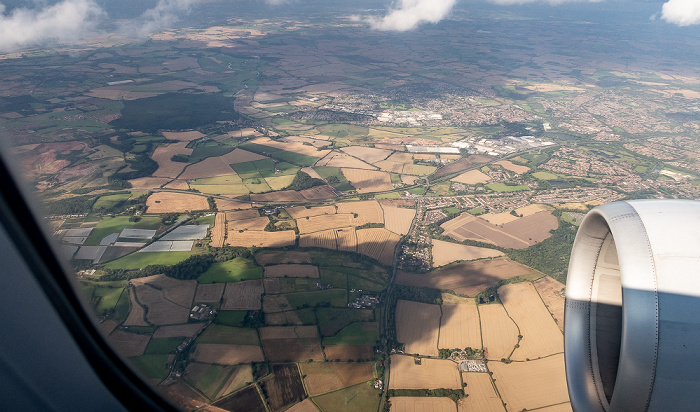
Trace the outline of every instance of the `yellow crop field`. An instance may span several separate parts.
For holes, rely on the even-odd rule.
[[[433,255],[433,266],[436,267],[442,266],[460,260],[471,260],[502,256],[504,256],[503,252],[493,249],[458,244],[434,239],[432,251]]]
[[[484,183],[488,182],[491,178],[487,175],[478,170],[472,170],[461,174],[450,181],[460,183],[474,185],[480,183]]]
[[[325,206],[313,207],[307,208],[303,206],[296,206],[294,207],[290,207],[285,209],[290,216],[295,219],[299,219],[307,217],[323,215],[332,215],[336,213],[336,206]]]
[[[296,142],[282,142],[271,139],[267,137],[260,137],[250,141],[252,143],[272,147],[282,150],[320,158],[326,156],[331,150],[318,150],[313,146],[306,145]]]
[[[359,159],[352,156],[334,151],[325,156],[316,163],[316,166],[327,167],[338,167],[345,168],[347,167],[356,169],[375,170],[377,169],[375,167]]]
[[[205,135],[198,131],[189,131],[185,132],[162,132],[162,135],[169,140],[176,140],[186,142],[188,142],[204,137]]]
[[[409,230],[416,213],[416,209],[402,208],[383,205],[384,220],[386,229],[394,233],[401,235],[407,234]]]
[[[196,362],[224,365],[233,365],[246,363],[263,361],[264,357],[260,346],[254,345],[239,345],[217,344],[202,344],[197,344],[195,350],[192,356],[192,360]]]
[[[403,165],[403,169],[401,173],[409,175],[413,175],[424,176],[432,174],[437,168],[434,166],[420,165],[409,163]]]
[[[190,155],[194,149],[186,148],[188,142],[179,142],[177,143],[172,143],[166,146],[160,146],[155,149],[151,157],[154,161],[158,163],[158,169],[151,175],[154,177],[163,177],[176,178],[188,164],[186,163],[172,161],[171,158],[175,155],[179,154]]]
[[[389,389],[436,389],[441,388],[458,389],[462,389],[458,366],[453,362],[449,360],[422,358],[420,364],[416,364],[413,356],[399,355],[391,355],[391,374],[389,384]]]
[[[309,234],[304,234],[300,235],[299,242],[299,247],[317,247],[335,250],[337,248],[336,243],[336,238],[334,230],[327,230],[325,231],[316,232]]]
[[[371,200],[367,201],[347,202],[337,203],[337,213],[342,214],[344,213],[358,215],[353,221],[353,225],[360,226],[369,223],[384,223],[383,211],[377,200]]]
[[[402,173],[405,163],[387,160],[383,160],[375,163],[375,165],[384,171],[398,174]]]
[[[509,212],[504,212],[500,213],[487,213],[479,216],[480,218],[485,220],[495,225],[500,225],[514,221],[518,219],[519,217],[513,215]]]
[[[543,204],[531,204],[526,206],[519,208],[515,210],[519,215],[523,215],[523,217],[532,215],[539,212],[544,211],[551,211],[552,209],[551,207]]]
[[[520,347],[515,350],[511,359],[516,360],[534,359],[563,352],[563,336],[532,284],[528,282],[500,286],[498,292],[502,303],[508,313],[517,325],[523,338],[520,342]]]
[[[385,265],[391,265],[393,261],[394,250],[401,237],[383,228],[369,228],[367,229],[361,229],[356,231],[358,246],[358,252],[375,259]]]
[[[222,212],[216,214],[214,227],[211,230],[211,239],[210,246],[215,247],[222,247],[224,243],[226,231],[226,214]]]
[[[219,211],[237,210],[242,209],[249,209],[252,207],[250,202],[244,202],[229,200],[219,199],[215,199],[216,206]]]
[[[410,301],[398,300],[396,308],[396,328],[397,340],[405,345],[405,352],[411,354],[417,354],[431,356],[437,356],[438,352],[437,348],[441,313],[440,306]]]
[[[385,159],[390,156],[394,152],[390,150],[373,148],[360,146],[349,146],[341,149],[344,152],[350,155],[358,158],[366,162],[370,163],[374,163]]]
[[[529,167],[515,164],[510,161],[506,160],[503,160],[495,162],[496,165],[500,165],[501,166],[505,169],[514,172],[518,174],[522,174],[527,172],[531,169]]]
[[[489,304],[478,306],[480,316],[483,345],[487,359],[496,361],[509,356],[518,342],[518,328],[508,315],[501,304]]]
[[[206,197],[192,194],[167,192],[158,192],[150,195],[146,201],[147,213],[174,213],[209,209],[209,205],[207,201]]]
[[[500,398],[496,393],[490,376],[486,373],[466,372],[461,375],[466,386],[465,391],[468,397],[460,400],[458,410],[460,412],[479,411],[490,412],[504,412],[503,404]]]
[[[147,177],[132,179],[128,181],[131,185],[132,189],[150,189],[159,188],[166,184],[172,180],[171,178]]]
[[[355,228],[351,227],[350,228],[334,229],[335,235],[336,235],[337,247],[338,250],[353,252],[357,251],[357,238]]]
[[[432,397],[391,397],[390,401],[391,403],[390,412],[455,412],[456,408],[455,403],[450,398]]]
[[[366,170],[344,168],[340,170],[346,178],[359,193],[368,193],[392,190],[394,189],[388,173],[380,171]]]
[[[562,290],[564,289],[565,285],[555,280],[548,276],[546,276],[532,283],[544,302],[547,308],[556,322],[559,329],[563,331],[564,321],[564,313],[565,299]]]
[[[234,246],[253,247],[251,246],[262,247],[278,247],[291,246],[295,244],[296,233],[292,230],[273,232],[257,231],[250,230],[242,232],[229,232],[229,237],[226,242],[229,245]]]
[[[264,230],[270,221],[268,217],[264,216],[260,216],[249,219],[241,220],[232,220],[228,222],[228,230],[231,231],[249,230],[260,231]]]
[[[566,402],[566,403],[559,404],[545,407],[537,410],[539,411],[537,412],[573,412],[570,402]]]
[[[489,367],[493,373],[496,385],[503,400],[507,404],[507,411],[520,411],[524,409],[533,409],[568,402],[569,400],[565,375],[564,360],[563,353],[545,358],[526,362],[513,362],[509,364],[498,362],[490,362]]]
[[[312,265],[292,264],[280,264],[278,265],[266,266],[264,270],[264,277],[302,277],[319,278],[319,272],[317,267]]]
[[[402,183],[406,184],[411,185],[415,183],[416,179],[418,179],[418,176],[404,175],[402,175],[400,176]]]
[[[297,224],[300,234],[310,233],[332,229],[345,227],[354,226],[353,222],[354,218],[352,214],[348,213],[345,214],[323,215],[297,219]]]
[[[476,304],[472,298],[459,304],[443,304],[438,346],[445,349],[462,348],[470,347],[476,349],[481,349],[481,332],[480,328],[479,315]]]

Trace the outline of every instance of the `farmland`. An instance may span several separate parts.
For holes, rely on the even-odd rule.
[[[305,377],[305,382],[310,396],[315,396],[367,381],[374,377],[371,363],[314,363],[305,363],[300,365],[301,372]]]
[[[396,234],[403,235],[407,234],[416,213],[415,209],[394,207],[383,205],[385,228],[390,231]]]
[[[255,264],[252,260],[242,257],[238,257],[231,260],[223,262],[216,262],[205,272],[200,275],[197,279],[198,283],[203,284],[213,283],[234,282],[245,280],[261,279],[263,275],[263,269]]]
[[[437,356],[438,335],[440,323],[441,312],[439,306],[409,301],[398,300],[396,310],[396,328],[398,341],[405,344],[405,353],[425,355],[428,356]]]
[[[303,400],[305,393],[301,378],[298,368],[294,365],[271,365],[271,375],[263,379],[259,384],[261,390],[268,402],[272,410],[280,410],[292,404]]]
[[[249,280],[232,283],[227,283],[226,286],[223,297],[222,310],[256,310],[261,308],[261,296],[264,292],[262,280]]]
[[[226,365],[233,365],[254,362],[260,362],[265,359],[260,346],[254,345],[207,344],[202,343],[196,345],[195,351],[192,355],[192,360],[203,363]]]
[[[365,170],[357,169],[343,168],[342,172],[345,177],[359,193],[368,193],[386,191],[395,189],[391,182],[390,177],[388,173],[380,171]]]
[[[533,284],[555,321],[559,329],[563,331],[564,317],[564,311],[565,299],[562,293],[565,285],[547,276],[537,280]]]
[[[226,242],[228,245],[246,247],[280,247],[294,245],[296,236],[293,230],[274,232],[257,231],[249,230],[241,233],[237,232],[229,232]]]
[[[443,303],[442,308],[442,314],[439,337],[439,347],[449,349],[470,347],[474,349],[481,349],[481,328],[479,322],[479,314],[475,302],[470,299],[458,304],[453,304]]]
[[[484,373],[466,372],[462,374],[463,380],[466,384],[465,392],[468,394],[468,397],[460,401],[459,408],[459,412],[474,411],[497,412],[502,412],[504,408],[501,400],[495,392],[491,378],[488,374]]]
[[[366,411],[373,411],[378,409],[380,398],[378,397],[379,391],[373,388],[372,383],[368,382],[364,382],[353,386],[318,396],[313,398],[314,403],[323,411],[353,412]]]
[[[357,239],[357,252],[370,257],[385,265],[391,265],[393,262],[394,250],[401,237],[383,228],[370,228],[368,229],[361,229],[356,231]]]
[[[487,175],[478,170],[471,170],[460,175],[450,180],[454,182],[461,183],[471,185],[488,182],[491,178]]]
[[[504,308],[501,304],[478,305],[480,317],[483,346],[487,360],[499,360],[503,358],[508,358],[513,351],[518,341],[519,330]]]
[[[502,256],[505,254],[497,250],[479,247],[457,244],[434,239],[433,242],[433,267],[440,267],[459,260],[473,260]]]
[[[205,197],[191,194],[166,192],[158,192],[150,195],[146,201],[147,213],[174,213],[209,209],[209,205]]]
[[[457,409],[455,404],[450,398],[430,397],[391,397],[391,407],[390,412],[414,412],[418,411],[425,412],[453,412]]]
[[[299,277],[318,278],[319,276],[318,267],[310,265],[286,264],[281,264],[279,265],[274,265],[265,267],[264,272],[264,277]]]
[[[425,358],[421,359],[420,364],[416,364],[413,356],[395,355],[391,355],[391,379],[389,385],[389,389],[436,389],[440,388],[455,389],[461,389],[462,387],[458,367],[454,362],[447,360]]]

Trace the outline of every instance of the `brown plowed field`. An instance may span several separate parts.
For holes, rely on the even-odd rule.
[[[466,372],[462,373],[463,381],[467,384],[465,391],[468,397],[459,401],[458,408],[459,412],[481,411],[488,412],[504,412],[503,403],[496,393],[490,376],[486,373]]]
[[[520,342],[520,347],[513,352],[512,360],[519,360],[534,359],[563,352],[563,336],[532,284],[528,282],[500,286],[498,292],[502,303],[508,313],[517,325],[523,338]]]
[[[313,207],[307,208],[303,206],[296,206],[294,207],[290,207],[285,209],[290,216],[295,219],[301,219],[307,217],[323,215],[334,215],[336,212],[336,206],[325,206]]]
[[[300,234],[304,234],[322,231],[337,228],[353,226],[353,215],[348,213],[344,214],[339,214],[314,216],[297,219],[297,224]]]
[[[390,400],[391,405],[390,412],[455,412],[456,408],[455,403],[450,398],[434,397],[412,397],[391,397]]]
[[[215,247],[222,247],[224,243],[226,231],[226,214],[221,212],[216,215],[214,227],[211,230],[211,239],[210,246]]]
[[[319,410],[315,405],[310,399],[305,399],[305,400],[301,402],[296,404],[287,410],[286,412],[318,412]]]
[[[350,155],[358,158],[366,162],[370,163],[374,163],[379,161],[384,160],[394,152],[390,150],[373,148],[360,146],[349,146],[341,149],[344,152]]]
[[[135,285],[135,289],[137,300],[147,307],[146,320],[152,324],[157,325],[164,325],[171,324],[186,323],[189,317],[189,307],[180,306],[166,299],[162,290],[157,289],[145,284]]]
[[[337,213],[340,214],[344,213],[355,214],[358,216],[354,220],[354,225],[359,226],[369,223],[384,223],[384,216],[382,208],[376,200],[371,200],[369,201],[345,202],[337,204]]]
[[[286,409],[287,406],[297,402],[305,397],[305,392],[301,377],[297,366],[292,364],[286,364],[282,365],[271,365],[271,374],[258,382],[261,390],[266,396],[271,411],[280,411]]]
[[[291,246],[295,244],[296,233],[292,230],[275,232],[255,231],[248,230],[242,233],[238,232],[229,232],[226,243],[232,246],[237,246],[250,247],[254,246],[259,247],[278,247]]]
[[[266,159],[266,156],[261,155],[238,148],[220,157],[225,163],[230,164],[242,163],[246,162],[259,160]]]
[[[150,189],[159,188],[171,181],[172,179],[168,178],[148,177],[144,177],[142,178],[132,179],[128,181],[131,185],[132,189]]]
[[[487,359],[497,361],[510,355],[518,341],[518,329],[501,304],[490,304],[486,305],[478,305],[480,316],[483,345]]]
[[[225,286],[225,284],[221,283],[213,283],[211,284],[198,284],[196,292],[194,302],[220,302]]]
[[[181,190],[186,190],[190,189],[189,184],[184,180],[180,179],[176,179],[163,186],[163,188]]]
[[[441,168],[434,174],[434,178],[438,178],[455,173],[466,170],[478,164],[488,163],[491,159],[489,157],[480,155],[473,155],[466,158],[460,159],[454,162],[450,163],[446,166]]]
[[[188,142],[181,141],[183,142],[172,143],[167,146],[160,146],[155,149],[151,157],[154,161],[158,163],[158,169],[151,175],[154,177],[163,177],[176,178],[188,164],[181,162],[175,162],[170,159],[175,155],[180,154],[189,155],[192,153],[193,149],[186,148]]]
[[[500,394],[507,406],[507,411],[515,411],[528,410],[561,403],[569,401],[565,374],[563,353],[530,362],[515,362],[508,364],[497,362],[489,362],[489,367],[493,373],[493,377]]]
[[[330,361],[335,360],[345,361],[358,360],[370,360],[373,355],[373,349],[371,345],[326,345],[324,348],[326,359]]]
[[[266,356],[269,361],[278,362],[288,361],[297,362],[305,362],[310,359],[319,362],[323,361],[323,353],[320,344],[319,338],[300,338],[288,339],[267,339],[262,341]]]
[[[119,354],[124,357],[142,356],[150,340],[151,336],[147,334],[141,334],[131,333],[116,329],[108,337],[109,342],[114,346]]]
[[[470,170],[470,171],[463,173],[456,177],[450,180],[453,182],[461,183],[470,185],[474,185],[480,183],[485,183],[492,179],[487,175],[478,170]]]
[[[251,219],[239,220],[232,220],[228,222],[228,232],[234,231],[247,230],[262,231],[267,225],[271,221],[267,216],[263,217],[259,216]]]
[[[298,264],[307,263],[311,263],[311,259],[308,253],[305,252],[289,251],[283,252],[260,252],[255,257],[256,262],[261,266],[265,266],[273,264],[281,264],[294,263]]]
[[[175,140],[183,142],[188,142],[204,137],[205,135],[198,131],[189,131],[185,132],[162,132],[162,135],[169,140]]]
[[[286,311],[290,309],[290,305],[285,296],[283,295],[264,295],[263,298],[262,308],[264,313],[273,313]]]
[[[284,311],[286,312],[270,313],[266,313],[265,320],[265,324],[273,326],[292,325],[301,325],[302,323],[299,317],[296,312],[292,311]]]
[[[266,266],[264,269],[264,277],[301,277],[318,278],[319,276],[318,267],[311,265],[287,264],[282,264],[278,265]]]
[[[153,335],[153,338],[161,338],[184,337],[192,337],[196,335],[201,331],[206,324],[204,323],[190,323],[186,324],[166,326],[159,327]]]
[[[389,384],[389,389],[436,389],[441,388],[458,389],[462,388],[459,370],[457,364],[449,360],[423,358],[420,365],[415,364],[413,356],[397,355],[391,355],[391,378]]]
[[[251,200],[255,202],[305,202],[307,199],[299,192],[290,190],[281,191],[268,193],[258,194],[251,194]]]
[[[564,313],[565,299],[563,294],[561,293],[565,286],[565,285],[555,280],[548,276],[546,276],[532,283],[544,302],[547,308],[553,317],[559,329],[563,331],[564,321]]]
[[[369,228],[367,229],[361,229],[356,231],[358,247],[358,252],[374,259],[385,265],[391,265],[393,262],[394,250],[401,237],[383,228]]]
[[[145,312],[143,307],[137,302],[135,297],[134,288],[129,288],[128,291],[130,303],[130,311],[127,319],[122,323],[126,326],[148,326],[148,324],[145,320]]]
[[[222,211],[234,210],[245,209],[250,209],[251,207],[250,202],[243,202],[228,200],[218,199],[214,199],[217,207],[217,210]]]
[[[174,303],[187,308],[191,308],[194,295],[197,284],[195,280],[179,280],[162,275],[153,276],[132,280],[132,284],[137,285],[144,283],[147,283],[155,288],[160,290],[164,294],[165,298]]]
[[[245,220],[252,219],[260,217],[260,215],[257,209],[250,209],[248,210],[243,210],[228,212],[226,214],[226,220],[228,221]]]
[[[471,260],[502,256],[505,254],[498,250],[452,243],[434,239],[432,251],[433,255],[433,267],[439,267],[460,260]]]
[[[334,229],[336,235],[337,247],[338,250],[353,252],[357,251],[357,238],[355,228],[351,227],[350,228]]]
[[[315,396],[372,379],[374,375],[372,365],[368,363],[322,363],[308,363],[300,364],[301,373],[305,376],[305,382],[310,396]]]
[[[251,280],[232,283],[227,283],[224,293],[223,298],[222,310],[259,310],[261,307],[261,296],[264,291],[261,279],[257,280]]]
[[[429,356],[438,356],[438,343],[440,320],[441,315],[440,306],[410,301],[398,300],[396,307],[396,333],[398,341],[405,344],[405,352],[411,354],[417,354]]]
[[[299,247],[317,247],[335,250],[337,249],[335,230],[327,230],[325,231],[317,232],[308,234],[300,235],[299,242]]]
[[[325,167],[334,167],[349,168],[369,170],[377,170],[374,166],[356,158],[346,154],[337,152],[332,152],[327,155],[316,163],[316,166]]]
[[[407,234],[409,230],[416,213],[416,209],[394,207],[383,205],[383,210],[385,226],[386,229],[394,233],[401,235]]]
[[[431,287],[437,289],[452,290],[459,295],[474,296],[488,287],[496,285],[499,280],[517,276],[532,278],[540,277],[541,273],[504,257],[492,259],[458,263],[434,270],[425,274],[417,274],[398,271],[396,283],[411,286]]]
[[[551,236],[549,231],[558,227],[557,218],[548,212],[542,211],[499,226],[490,223],[482,219],[472,216],[466,212],[456,218],[442,224],[441,228],[445,229],[444,234],[460,242],[467,239],[475,240],[494,244],[506,248],[524,249]]]
[[[460,304],[443,304],[438,347],[448,349],[471,347],[475,349],[481,349],[481,333],[478,310],[474,301],[470,299]]]
[[[223,160],[222,157],[211,157],[194,164],[191,164],[179,175],[179,179],[190,180],[201,178],[205,178],[229,175],[234,175],[235,173],[229,165],[229,163]]]
[[[356,189],[358,193],[368,193],[386,191],[395,189],[391,182],[390,177],[388,173],[380,171],[365,170],[344,168],[341,169],[343,174],[346,178]]]
[[[558,229],[558,222],[557,218],[547,211],[542,211],[531,215],[523,217],[515,221],[503,225],[503,229],[506,233],[527,241],[530,245],[551,237],[550,230]]]
[[[515,164],[510,161],[506,160],[502,160],[494,163],[494,164],[502,166],[505,169],[513,172],[518,174],[522,174],[527,172],[531,169],[529,167]]]
[[[206,197],[192,194],[167,192],[158,192],[150,195],[146,201],[147,213],[178,213],[190,211],[207,210],[209,207]]]
[[[197,362],[224,365],[233,365],[254,362],[260,362],[264,360],[263,352],[259,346],[255,345],[239,345],[217,344],[197,344],[194,352],[191,356],[191,360]]]
[[[270,327],[264,327],[259,329],[260,336],[262,340],[269,339],[283,339],[306,338],[316,338],[319,336],[316,326],[272,326]]]

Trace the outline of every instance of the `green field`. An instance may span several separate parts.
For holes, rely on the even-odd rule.
[[[234,310],[232,311],[220,311],[214,320],[215,324],[235,327],[240,326],[248,312],[244,310]]]
[[[175,337],[173,338],[155,338],[150,340],[146,349],[145,354],[168,354],[173,353],[176,348],[183,342],[183,338],[179,337]]]
[[[328,125],[319,126],[315,128],[324,135],[332,137],[337,137],[341,138],[351,136],[364,136],[368,134],[369,130],[367,127],[344,124],[326,124]]]
[[[129,358],[129,362],[146,377],[150,379],[163,379],[168,376],[169,371],[166,367],[168,360],[168,354],[147,354],[141,356]]]
[[[335,189],[339,191],[348,191],[355,190],[353,186],[350,184],[342,173],[341,169],[337,167],[317,167],[312,168]]]
[[[375,199],[381,200],[382,199],[400,199],[401,195],[397,192],[391,192],[389,193],[383,193],[375,195]]]
[[[260,279],[263,275],[263,268],[250,259],[238,257],[225,262],[218,262],[213,264],[207,271],[200,275],[197,280],[199,284],[214,283],[235,282],[245,280]]]
[[[376,327],[364,331],[362,323],[354,323],[342,329],[335,337],[328,337],[323,339],[323,345],[358,345],[367,344],[374,345],[378,338],[378,331]]]
[[[373,388],[372,382],[364,382],[359,384],[329,393],[312,398],[322,411],[355,412],[377,411],[380,400],[379,395],[380,391]]]
[[[509,192],[529,190],[531,189],[527,186],[523,185],[518,185],[510,186],[503,183],[493,183],[485,185],[490,189],[499,193],[504,192]]]
[[[127,200],[132,196],[131,193],[120,193],[118,194],[102,196],[92,205],[92,210],[96,212],[107,211]]]
[[[118,233],[127,228],[157,230],[161,224],[160,218],[156,217],[143,217],[137,222],[129,222],[129,216],[118,216],[114,217],[108,217],[100,220],[84,244],[88,246],[97,246],[103,238],[113,233]]]
[[[558,179],[557,175],[553,173],[541,171],[536,172],[532,173],[532,176],[540,180],[553,180]]]
[[[448,214],[454,214],[462,212],[460,211],[462,210],[454,207],[446,207],[442,209],[442,211]]]
[[[347,279],[347,274],[322,268],[320,271],[320,282],[323,284],[328,284],[332,285],[336,288],[346,289],[348,284]]]
[[[118,287],[114,288],[108,287],[99,287],[99,286],[94,289],[92,296],[92,301],[95,302],[95,308],[98,314],[103,314],[115,308],[124,290],[124,287]]]
[[[108,269],[139,269],[151,265],[173,265],[183,261],[191,255],[191,252],[150,252],[140,253],[136,252],[108,263],[104,267]]]
[[[232,344],[237,345],[259,345],[258,336],[256,330],[252,329],[242,328],[212,324],[197,338],[196,343]]]
[[[316,310],[316,317],[318,321],[319,329],[322,336],[334,336],[344,328],[357,322],[369,322],[374,321],[374,310],[370,309],[342,308],[320,308]]]
[[[347,307],[347,291],[343,289],[331,289],[329,290],[325,290],[310,292],[292,293],[284,295],[292,308],[297,309],[308,307],[312,307],[330,304],[330,306],[339,307]]]

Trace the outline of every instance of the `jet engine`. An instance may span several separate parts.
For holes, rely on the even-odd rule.
[[[572,250],[567,281],[564,333],[566,373],[569,393],[573,410],[579,412],[687,411],[700,409],[700,202],[677,200],[636,200],[611,203],[596,207],[588,213],[581,223]]]

